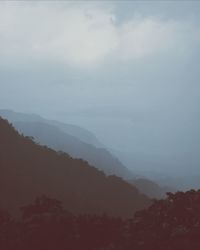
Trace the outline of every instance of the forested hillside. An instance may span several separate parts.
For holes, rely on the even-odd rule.
[[[124,181],[120,178],[115,176],[106,177],[104,173],[91,166],[86,162],[82,160],[78,160],[74,159],[65,153],[55,151],[43,146],[37,145],[30,139],[19,134],[7,121],[0,119],[0,186],[0,201],[1,207],[10,210],[15,210],[21,205],[29,203],[38,196],[45,195],[55,198],[63,202],[64,207],[75,214],[84,213],[97,214],[101,214],[105,212],[110,215],[130,217],[136,211],[146,207],[152,203],[147,196],[140,194],[137,189]]]
[[[36,142],[42,145],[45,145],[57,151],[61,150],[67,153],[71,156],[75,158],[80,158],[88,161],[90,165],[94,166],[108,175],[114,174],[118,176],[122,177],[126,179],[134,176],[133,172],[127,168],[119,161],[117,157],[109,152],[98,140],[95,135],[88,131],[78,126],[45,119],[38,115],[31,114],[27,114],[16,112],[9,110],[0,110],[0,116],[6,119],[13,124],[13,125],[19,132],[24,134],[24,135],[33,137]]]

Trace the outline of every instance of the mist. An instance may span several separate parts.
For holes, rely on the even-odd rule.
[[[67,123],[78,125],[94,133],[104,146],[116,154],[121,161],[129,168],[138,173],[159,180],[165,177],[176,177],[194,176],[199,173],[200,153],[200,115],[199,111],[200,101],[199,95],[200,91],[199,79],[200,75],[200,37],[199,20],[200,2],[151,2],[151,6],[146,2],[123,2],[113,1],[101,3],[97,2],[88,2],[84,4],[80,2],[72,3],[52,2],[26,3],[22,6],[20,2],[0,3],[0,109],[9,109],[21,112],[38,114],[48,119],[53,119]]]

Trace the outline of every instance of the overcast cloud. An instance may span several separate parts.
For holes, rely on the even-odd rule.
[[[191,40],[199,39],[199,32],[198,28],[194,28],[190,20],[184,22],[180,22],[172,18],[163,20],[158,16],[141,16],[136,12],[130,17],[117,23],[118,18],[112,9],[102,5],[87,4],[70,4],[42,3],[0,2],[0,45],[1,49],[0,54],[2,62],[10,64],[19,62],[23,64],[35,60],[51,61],[73,66],[83,67],[92,65],[102,63],[106,60],[135,60],[158,54],[180,52],[184,53],[188,48],[188,38]]]

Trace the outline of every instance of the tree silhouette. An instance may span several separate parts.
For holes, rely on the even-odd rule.
[[[63,248],[63,246],[68,247],[72,244],[74,235],[74,222],[72,214],[65,210],[62,206],[61,202],[56,199],[47,198],[44,194],[43,196],[36,198],[34,204],[27,205],[21,208],[26,237],[26,245],[29,249],[31,248],[36,249],[40,248],[49,249]]]

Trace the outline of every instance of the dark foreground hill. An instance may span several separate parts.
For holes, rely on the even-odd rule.
[[[125,179],[133,177],[133,173],[127,168],[112,154],[104,147],[92,133],[80,127],[74,125],[61,123],[56,121],[47,120],[37,115],[20,113],[7,110],[0,110],[0,116],[8,120],[13,124],[16,129],[25,135],[34,137],[34,140],[42,145],[45,145],[55,150],[61,150],[68,153],[73,157],[83,159],[89,162],[89,164],[94,166],[99,169],[104,171],[105,174],[110,175],[114,174],[121,177],[125,178]]]
[[[32,140],[17,133],[16,130],[6,121],[0,118],[0,207],[10,211],[15,210],[21,205],[29,203],[38,196],[43,194],[57,199],[63,202],[64,207],[75,214],[83,213],[98,214],[106,213],[110,215],[121,216],[127,217],[132,216],[134,212],[148,206],[151,202],[146,196],[139,193],[137,189],[124,181],[120,178],[115,176],[106,177],[104,173],[92,167],[86,162],[82,160],[77,160],[64,153],[59,153],[46,147],[35,144]]]

